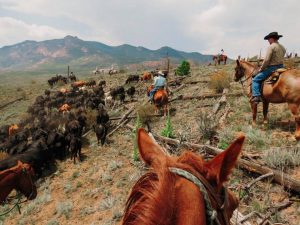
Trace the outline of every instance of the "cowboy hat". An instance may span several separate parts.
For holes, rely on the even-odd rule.
[[[280,37],[284,37],[282,35],[278,35],[278,32],[272,32],[268,34],[268,35],[264,37],[264,40],[268,40],[270,38],[275,38],[279,39]]]
[[[164,76],[164,73],[162,71],[158,71],[158,75]]]

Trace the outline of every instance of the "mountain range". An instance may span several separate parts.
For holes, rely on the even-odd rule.
[[[157,50],[152,50],[142,47],[137,47],[126,44],[118,46],[110,46],[99,42],[91,41],[85,41],[73,36],[67,36],[61,39],[56,39],[37,42],[28,40],[17,44],[0,48],[0,69],[5,71],[10,70],[50,70],[61,68],[65,68],[67,64],[74,68],[81,68],[110,67],[112,64],[121,66],[146,62],[156,62],[161,60],[168,55],[172,61],[177,62],[184,60],[190,60],[197,63],[205,63],[212,60],[212,55],[204,55],[196,52],[188,53],[183,51],[179,51],[169,47],[163,47]]]

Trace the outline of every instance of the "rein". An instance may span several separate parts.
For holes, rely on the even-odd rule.
[[[202,175],[198,173],[197,177],[189,172],[185,170],[173,167],[169,167],[169,171],[175,174],[185,178],[193,183],[197,186],[198,186],[200,190],[203,195],[205,202],[207,219],[208,218],[210,222],[210,225],[213,225],[215,221],[218,225],[222,225],[217,216],[218,216],[218,211],[221,211],[224,222],[225,225],[230,225],[230,222],[228,217],[225,211],[224,211],[228,198],[228,193],[226,188],[223,189],[225,193],[225,199],[223,204],[220,204],[220,198],[215,194],[213,189],[212,187]],[[214,208],[212,204],[214,202],[217,207],[217,209]]]
[[[21,209],[20,204],[24,203],[28,201],[28,198],[31,198],[33,194],[34,185],[32,179],[32,178],[28,172],[28,170],[27,169],[23,167],[22,169],[22,173],[25,174],[27,174],[29,178],[31,186],[31,192],[29,196],[28,195],[27,199],[21,202],[21,195],[19,191],[17,191],[17,196],[16,194],[17,200],[17,202],[11,207],[13,208],[11,208],[5,212],[0,214],[0,216],[2,216],[6,215],[12,211],[16,206],[20,215],[21,214],[21,210],[19,209]],[[18,174],[14,171],[10,171],[13,173]],[[4,205],[7,204],[6,202]]]
[[[253,77],[255,70],[256,72],[256,68],[254,67],[252,71],[248,77],[246,77],[243,81],[241,78],[240,82],[242,86],[244,86],[244,82],[245,82],[251,78],[252,78],[252,75]]]

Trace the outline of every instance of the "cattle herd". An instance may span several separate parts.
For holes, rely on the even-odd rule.
[[[81,160],[82,135],[90,129],[95,132],[99,144],[104,145],[108,131],[111,127],[107,110],[118,102],[123,104],[127,94],[131,100],[136,92],[134,85],[125,90],[124,86],[119,86],[111,88],[106,93],[103,89],[107,89],[105,80],[100,80],[97,84],[95,80],[87,81],[78,81],[73,73],[71,76],[67,77],[57,75],[48,80],[50,90],[45,90],[43,94],[36,97],[34,103],[27,108],[27,116],[20,120],[19,124],[14,124],[4,125],[0,127],[0,152],[4,152],[7,156],[0,161],[0,172],[15,166],[18,161],[29,164],[34,168],[37,176],[41,176],[45,170],[49,170],[55,164],[55,160],[62,160],[70,157],[76,164],[76,159]],[[151,79],[151,73],[146,73],[141,78],[137,75],[129,75],[125,83],[137,82]],[[60,80],[66,84],[72,82],[68,87],[54,90],[53,87]],[[88,112],[92,111],[96,112],[96,116],[93,121],[88,121]]]

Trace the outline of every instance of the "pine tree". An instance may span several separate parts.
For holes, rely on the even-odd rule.
[[[180,76],[184,76],[189,74],[190,72],[190,64],[189,62],[184,60],[184,62],[183,60],[181,64],[176,70],[176,74]]]

